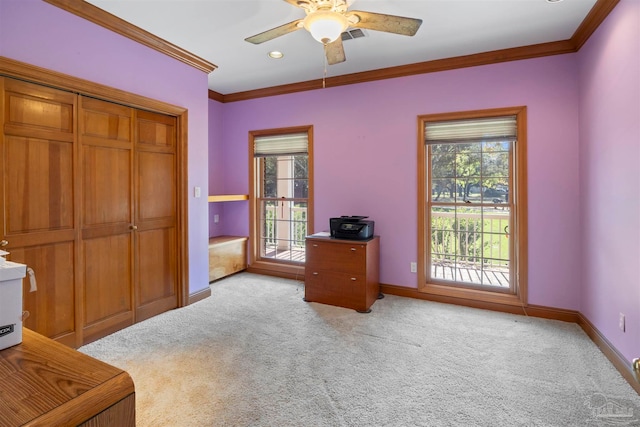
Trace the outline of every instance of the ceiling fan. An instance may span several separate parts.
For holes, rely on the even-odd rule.
[[[329,66],[346,60],[341,37],[341,33],[350,27],[362,28],[410,36],[415,35],[422,23],[421,19],[410,18],[398,16],[361,11],[349,11],[347,0],[283,0],[294,6],[302,8],[306,14],[305,18],[296,20],[247,38],[244,40],[254,44],[259,44],[303,28],[310,32],[313,37],[325,46],[325,52]]]

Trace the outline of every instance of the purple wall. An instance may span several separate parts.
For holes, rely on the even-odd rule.
[[[224,146],[222,138],[222,104],[216,101],[209,101],[209,109],[208,113],[209,117],[209,149],[208,156],[209,178],[209,194],[225,194],[224,186],[223,165],[223,158]],[[209,203],[209,236],[216,236],[224,234],[223,229],[224,224],[222,221],[226,216],[224,214],[224,207],[225,203]],[[214,220],[214,215],[218,215],[221,221],[215,224]]]
[[[207,75],[198,70],[44,2],[39,0],[1,0],[0,5],[0,56],[6,57],[162,101],[188,109],[188,169],[189,196],[193,195],[193,186],[200,186],[204,195],[208,193],[208,120]],[[206,197],[198,199],[190,197],[188,206],[189,212],[189,293],[204,289],[208,286],[208,205]]]
[[[209,186],[211,195],[234,194],[248,194],[248,183],[242,190],[230,177],[229,172],[235,171],[238,167],[246,165],[248,161],[246,157],[242,159],[234,158],[233,163],[229,164],[229,158],[228,154],[236,151],[232,144],[227,144],[223,134],[224,122],[223,117],[224,105],[216,101],[209,100],[209,139],[210,143],[209,154]],[[209,236],[232,235],[248,235],[248,220],[249,214],[247,202],[235,201],[231,202],[209,203]],[[242,142],[245,146],[248,142],[248,134]],[[214,215],[218,215],[219,222],[215,224]]]
[[[224,160],[222,170],[227,192],[248,193],[248,131],[253,130],[313,124],[314,128],[315,176],[315,231],[327,230],[330,217],[342,215],[369,215],[376,223],[376,233],[381,236],[381,283],[417,288],[417,275],[410,272],[410,262],[417,260],[417,116],[423,114],[527,105],[528,109],[529,227],[529,303],[579,310],[580,278],[579,178],[578,163],[578,93],[576,55],[559,56],[428,74],[225,104],[223,110]],[[225,233],[246,235],[248,231],[247,202],[234,209],[234,229]]]
[[[582,228],[582,286],[581,311],[629,361],[640,355],[640,0],[622,0],[578,54],[580,71],[580,169]],[[626,315],[627,332],[622,332],[618,327],[619,312]]]

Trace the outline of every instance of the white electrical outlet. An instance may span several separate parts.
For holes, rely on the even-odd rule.
[[[417,271],[417,263],[415,262],[411,262],[410,265],[410,269],[411,273],[416,273]]]
[[[219,216],[218,214],[214,214],[214,223],[219,223]]]
[[[200,198],[201,196],[201,187],[197,186],[195,187],[194,188],[194,197],[196,198]]]
[[[623,313],[619,313],[619,329],[623,332],[625,332],[625,316]]]

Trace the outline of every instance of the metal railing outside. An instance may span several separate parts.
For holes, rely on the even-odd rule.
[[[296,202],[290,201],[264,201],[262,210],[263,214],[263,227],[262,245],[263,251],[262,256],[266,258],[270,258],[287,260],[299,262],[304,262],[305,238],[307,234],[307,206],[296,206]],[[277,218],[278,203],[286,203],[287,205],[288,215],[282,215],[283,218]],[[278,227],[286,227],[285,232],[278,234]],[[285,238],[281,238],[284,234]]]
[[[431,278],[502,286],[508,286],[509,282],[510,254],[509,230],[510,216],[508,211],[495,212],[486,208],[478,212],[431,211]]]

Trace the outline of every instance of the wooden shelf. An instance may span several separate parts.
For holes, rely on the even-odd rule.
[[[232,194],[228,195],[212,195],[208,197],[208,201],[211,202],[218,202],[237,201],[248,200],[249,196],[245,194]]]

